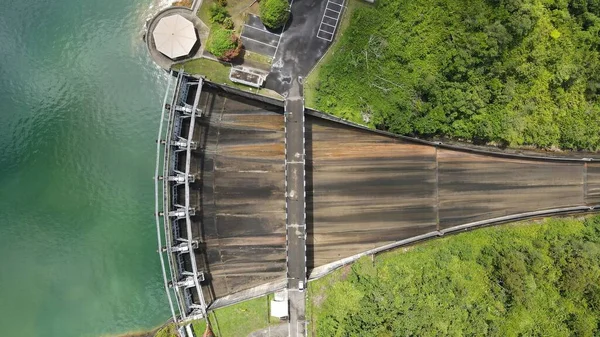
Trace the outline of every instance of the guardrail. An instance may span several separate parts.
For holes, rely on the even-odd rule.
[[[201,79],[197,82],[189,83],[184,76],[183,72],[178,72],[176,84],[168,113],[168,118],[164,118],[169,90],[165,94],[157,144],[157,153],[155,193],[155,203],[158,241],[165,288],[174,322],[179,323],[194,319],[206,317],[206,304],[200,283],[204,276],[198,270],[194,253],[195,243],[192,236],[191,210],[193,209],[190,200],[190,178],[191,154],[195,124],[196,112],[203,83]],[[197,85],[193,108],[188,112],[178,105],[187,95],[189,85]],[[163,183],[162,190],[163,203],[161,212],[158,200],[159,190],[158,186],[161,152],[161,145],[164,145],[162,176]],[[190,123],[187,138],[183,140],[180,134],[182,121],[190,117]],[[185,201],[183,206],[177,204],[177,188],[184,184],[185,194]],[[184,150],[186,157],[183,172],[178,170],[179,163],[176,153]],[[160,235],[159,216],[163,216],[163,227],[165,238],[165,247],[163,247]],[[192,270],[184,270],[183,254],[188,254]],[[179,312],[179,317],[175,312],[171,295],[170,287],[173,288]],[[170,274],[170,281],[168,281],[164,259],[162,254],[166,250]],[[185,238],[180,235],[179,222],[185,219]],[[200,303],[194,303],[191,293],[193,287]],[[167,120],[166,132],[163,132],[163,123]],[[169,87],[173,76],[172,71]]]
[[[198,86],[193,107],[192,108],[190,124],[188,132],[186,153],[185,176],[185,199],[186,221],[188,244],[188,250],[193,272],[193,277],[198,297],[201,303],[201,313],[203,317],[206,316],[206,303],[198,280],[199,276],[196,263],[195,255],[193,251],[191,221],[189,212],[190,208],[190,199],[189,178],[191,158],[191,147],[193,134],[195,125],[196,111],[201,91],[203,80],[199,78]]]
[[[541,161],[568,162],[599,162],[600,158],[581,157],[583,158],[538,155],[511,153],[500,150],[496,151],[469,147],[465,145],[460,145],[448,144],[441,141],[431,141],[423,139],[395,134],[387,131],[375,129],[343,119],[333,115],[309,108],[305,108],[305,113],[312,116],[348,126],[404,141],[419,144],[426,145],[438,148],[458,151],[462,152],[514,159],[525,159]]]
[[[179,277],[178,268],[176,269],[173,261],[171,252],[173,245],[173,233],[171,221],[168,214],[170,209],[170,188],[168,178],[171,170],[170,166],[173,164],[171,160],[171,151],[173,132],[175,121],[175,105],[179,98],[183,73],[179,73],[177,79],[175,90],[170,106],[167,133],[165,141],[165,145],[163,173],[163,212],[164,228],[167,254],[171,278],[171,284],[175,284]],[[178,289],[174,289],[175,296],[177,300],[179,310],[182,318],[186,318],[185,301]]]
[[[159,198],[159,187],[158,179],[155,179],[155,215],[157,235],[158,252],[160,259],[164,285],[167,296],[172,318],[175,323],[178,322],[176,313],[175,312],[171,295],[168,285],[167,277],[162,249],[162,242],[160,230],[160,221]],[[160,164],[160,160],[161,140],[163,136],[163,126],[165,118],[165,111],[164,106],[166,103],[173,78],[172,73],[170,73],[166,91],[165,93],[159,126],[156,149],[156,154],[155,177],[157,178],[159,174]]]

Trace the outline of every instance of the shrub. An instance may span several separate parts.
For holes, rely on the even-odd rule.
[[[214,27],[208,39],[207,44],[207,50],[221,60],[225,61],[229,61],[233,59],[238,56],[241,50],[242,46],[240,39],[236,36],[232,30],[224,29],[218,27]]]
[[[212,23],[216,23],[223,24],[226,19],[230,17],[230,16],[226,8],[223,7],[216,4],[213,4],[209,9],[210,16],[210,20]]]
[[[224,28],[230,30],[234,28],[234,24],[233,20],[229,17],[224,20],[223,25]]]
[[[219,0],[217,1],[220,6],[225,7],[226,7],[228,3],[227,4],[227,0]]]
[[[281,27],[288,20],[289,16],[289,4],[287,0],[260,0],[260,16],[263,23],[266,27],[273,29]]]

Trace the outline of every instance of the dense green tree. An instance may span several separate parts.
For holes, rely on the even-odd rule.
[[[413,1],[380,0],[373,6],[361,6],[354,11],[347,31],[335,46],[331,59],[322,66],[314,86],[317,108],[360,123],[402,134],[427,137],[441,135],[474,142],[516,146],[525,145],[571,149],[600,150],[600,0],[484,0],[462,1],[417,0]]]
[[[206,49],[218,58],[225,61],[229,61],[236,57],[239,53],[242,46],[239,38],[235,35],[234,31],[217,27],[213,27],[209,36],[207,43]]]
[[[483,229],[415,246],[407,252],[390,252],[374,259],[365,258],[355,263],[349,271],[335,273],[310,285],[309,296],[311,300],[312,328],[317,336],[527,336],[597,336],[600,332],[600,216],[584,220],[564,219],[547,220],[544,224],[530,224],[526,226],[509,226]]]
[[[226,8],[217,4],[213,4],[209,7],[210,19],[212,23],[214,23],[223,24],[230,16]]]
[[[268,28],[275,29],[283,26],[288,19],[290,14],[289,8],[289,4],[287,0],[260,0],[260,17],[263,24]]]

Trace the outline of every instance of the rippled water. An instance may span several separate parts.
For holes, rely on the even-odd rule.
[[[148,58],[141,39],[143,21],[158,7],[149,0],[116,0],[94,1],[64,0],[35,1],[31,0],[4,1],[0,16],[0,336],[100,336],[147,328],[160,324],[168,316],[156,252],[153,213],[153,172],[155,140],[161,100],[166,84],[166,74],[155,67]]]

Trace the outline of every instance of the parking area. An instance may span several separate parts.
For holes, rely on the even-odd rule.
[[[338,23],[339,23],[345,0],[328,0],[317,34],[318,38],[331,42],[333,39]]]
[[[241,35],[241,38],[246,50],[264,55],[273,58],[280,40],[280,32],[273,32],[268,30],[262,23],[259,17],[251,14],[249,14]]]

